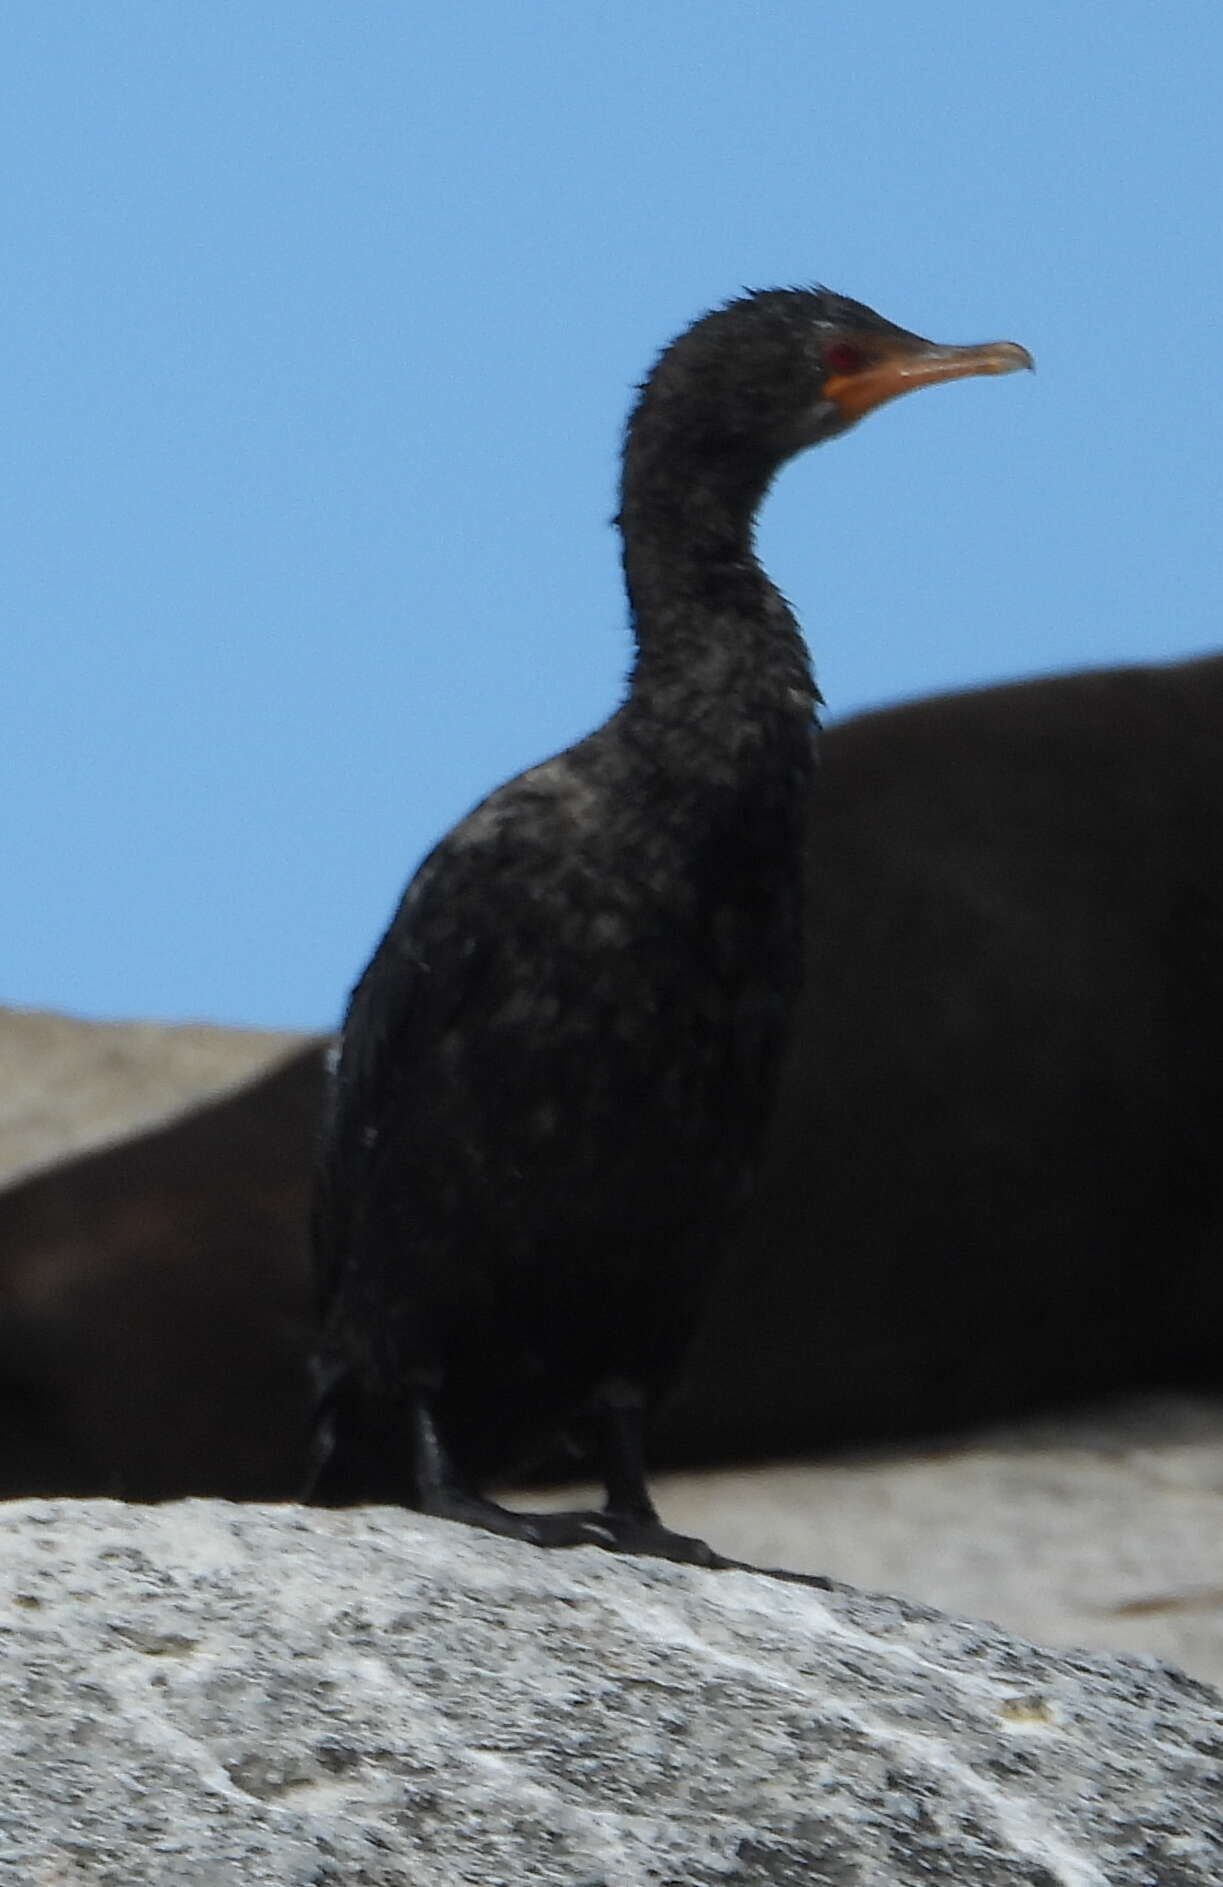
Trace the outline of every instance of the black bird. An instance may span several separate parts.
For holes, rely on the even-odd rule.
[[[499,788],[454,829],[421,865],[349,1003],[325,1130],[316,1214],[317,1270],[325,1317],[317,1498],[333,1504],[384,1497],[540,1544],[592,1543],[712,1563],[709,1548],[664,1529],[644,1483],[643,1411],[673,1378],[757,1164],[802,971],[803,854],[813,774],[816,690],[797,622],[754,555],[753,518],[779,466],[902,391],[1032,364],[1015,343],[940,347],[823,288],[752,293],[701,318],[661,355],[627,424],[619,521],[636,654],[625,701],[595,734]],[[576,1425],[607,1485],[600,1513],[514,1514],[476,1491]]]

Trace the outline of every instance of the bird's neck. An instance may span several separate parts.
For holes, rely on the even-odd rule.
[[[754,510],[763,491],[713,487],[698,480],[669,480],[661,490],[627,477],[620,520],[624,538],[624,567],[637,651],[627,707],[629,714],[666,723],[668,751],[682,751],[686,731],[709,749],[729,741],[739,748],[754,726],[773,738],[787,725],[809,740],[812,712],[818,700],[807,651],[793,614],[758,562],[753,545]]]
[[[645,617],[666,592],[681,586],[690,591],[703,575],[716,583],[721,573],[750,569],[763,579],[754,555],[754,519],[770,482],[768,470],[732,460],[720,461],[683,448],[688,443],[650,432],[644,439],[631,426],[626,446],[618,523],[623,534],[626,581],[636,616]]]
[[[655,822],[658,844],[679,833],[688,873],[704,868],[734,877],[771,909],[777,886],[798,871],[815,766],[814,712],[818,697],[804,643],[788,607],[753,560],[719,571],[715,566],[689,572],[669,562],[666,573],[650,572],[633,595],[638,650],[627,696],[608,731],[631,767],[637,809]]]

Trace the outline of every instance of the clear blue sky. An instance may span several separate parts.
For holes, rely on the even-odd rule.
[[[403,883],[428,845],[486,789],[598,723],[616,702],[628,656],[612,514],[618,436],[633,385],[676,329],[738,288],[819,279],[940,340],[1015,338],[1034,350],[1039,374],[944,388],[896,405],[784,473],[760,532],[765,562],[800,610],[831,712],[1020,674],[1197,652],[1220,641],[1222,9],[1218,1],[945,0],[939,7],[757,0],[472,0],[446,9],[393,0],[18,0],[0,16],[2,615],[6,633],[0,862],[7,914],[0,999],[90,1014],[319,1027],[332,1024]]]

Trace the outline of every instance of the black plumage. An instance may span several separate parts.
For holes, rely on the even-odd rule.
[[[582,1540],[708,1559],[708,1549],[664,1532],[644,1487],[641,1411],[673,1378],[717,1262],[751,1185],[802,973],[803,851],[814,768],[815,687],[797,622],[754,555],[753,518],[778,466],[898,392],[939,380],[1031,364],[1012,344],[941,349],[824,290],[775,290],[749,296],[702,318],[665,351],[644,387],[626,432],[620,525],[637,654],[624,704],[595,734],[495,791],[443,840],[418,871],[349,1004],[325,1134],[315,1230],[326,1325],[320,1499],[392,1498],[547,1544]],[[609,1488],[600,1515],[511,1515],[476,1491],[480,1483],[523,1463],[568,1423],[585,1433]]]

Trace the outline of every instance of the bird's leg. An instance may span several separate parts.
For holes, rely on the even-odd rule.
[[[701,1539],[672,1532],[662,1523],[646,1483],[644,1452],[644,1399],[635,1387],[617,1382],[604,1385],[595,1402],[595,1418],[598,1425],[602,1471],[608,1496],[603,1518],[614,1536],[614,1550],[713,1567],[726,1563]]]
[[[421,1511],[482,1528],[496,1534],[545,1547],[595,1545],[611,1550],[713,1567],[725,1564],[702,1540],[670,1532],[660,1520],[645,1482],[643,1447],[643,1408],[640,1394],[612,1385],[596,1399],[595,1414],[599,1429],[607,1502],[603,1511],[521,1512],[506,1508],[468,1487],[448,1451],[440,1432],[432,1390],[418,1384],[412,1402],[416,1504]]]
[[[598,1402],[596,1413],[602,1417],[607,1505],[603,1512],[522,1513],[507,1509],[467,1489],[440,1436],[430,1390],[418,1388],[411,1403],[417,1509],[540,1546],[598,1545],[604,1549],[672,1559],[719,1569],[763,1570],[716,1554],[700,1540],[674,1534],[663,1527],[644,1481],[641,1408],[618,1397]],[[342,1370],[323,1376],[323,1421],[317,1433],[311,1483],[301,1498],[327,1505],[349,1505],[369,1495],[317,1484],[327,1481],[334,1449],[329,1403]],[[769,1577],[826,1589],[831,1582],[823,1576],[769,1570]]]
[[[607,1501],[603,1517],[613,1535],[612,1550],[700,1565],[712,1569],[757,1572],[774,1579],[827,1590],[832,1582],[825,1576],[762,1568],[720,1555],[698,1538],[673,1533],[663,1525],[646,1484],[644,1456],[644,1399],[631,1386],[619,1383],[604,1385],[595,1401],[594,1412],[599,1428]]]
[[[468,1486],[446,1448],[437,1419],[433,1392],[418,1384],[412,1398],[412,1425],[417,1508],[425,1513],[475,1526],[499,1535],[541,1546],[556,1547],[589,1544],[610,1547],[615,1545],[614,1533],[601,1514],[592,1512],[527,1513],[507,1509]]]
[[[661,1526],[661,1521],[646,1482],[645,1472],[643,1402],[641,1396],[625,1384],[607,1384],[599,1393],[596,1408],[602,1468],[607,1494],[605,1511],[611,1517],[648,1526]]]

